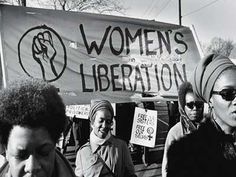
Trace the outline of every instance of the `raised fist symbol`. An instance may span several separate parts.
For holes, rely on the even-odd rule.
[[[34,60],[39,64],[42,72],[42,76],[44,80],[46,80],[44,64],[50,65],[52,73],[57,77],[58,75],[54,65],[54,59],[57,53],[54,47],[51,33],[48,31],[44,31],[46,32],[40,32],[36,35],[38,36],[34,36],[32,46],[32,52]]]
[[[53,82],[57,80],[61,77],[65,70],[67,65],[67,55],[66,48],[60,35],[52,28],[45,25],[39,25],[41,26],[36,26],[29,29],[23,34],[18,43],[18,51],[19,63],[24,72],[30,77],[36,78],[40,78],[48,82]],[[28,51],[31,43],[31,51]]]

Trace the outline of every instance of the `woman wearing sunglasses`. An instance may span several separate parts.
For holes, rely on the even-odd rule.
[[[186,136],[171,146],[168,152],[168,176],[180,177],[220,177],[224,176],[227,177],[236,176],[236,145],[235,141],[236,115],[236,67],[230,60],[230,59],[224,56],[212,54],[201,60],[197,66],[194,72],[192,81],[193,89],[197,96],[209,105],[210,111],[210,119],[208,119],[200,126],[198,130]]]
[[[193,90],[191,83],[187,82],[184,82],[184,83],[180,85],[178,92],[178,98],[180,117],[180,122],[179,122],[172,127],[169,131],[166,139],[162,163],[162,177],[166,177],[167,175],[167,152],[170,146],[174,141],[178,140],[187,134],[191,133],[192,132],[198,128],[200,123],[203,121],[203,114],[204,102],[202,101],[194,95]]]

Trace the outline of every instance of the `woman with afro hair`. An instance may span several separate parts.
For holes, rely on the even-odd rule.
[[[71,167],[68,162],[59,151],[56,150],[56,144],[64,128],[66,118],[65,115],[65,107],[60,96],[58,94],[57,88],[43,81],[36,79],[26,79],[24,80],[18,80],[8,85],[8,87],[0,92],[0,129],[1,143],[5,149],[6,161],[0,169],[0,176],[7,177],[21,177],[25,176],[44,177],[73,177],[75,176]]]

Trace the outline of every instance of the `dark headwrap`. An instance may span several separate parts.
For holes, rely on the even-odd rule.
[[[234,63],[227,57],[225,56],[214,54],[212,54],[207,56],[201,60],[200,61],[194,71],[193,76],[191,83],[192,83],[193,89],[196,95],[205,102],[209,102],[211,96],[211,92],[218,77],[224,70],[230,67],[235,67]]]
[[[196,93],[196,95],[204,101],[208,103],[210,99],[212,90],[216,81],[221,73],[228,68],[235,67],[236,67],[232,61],[227,57],[221,55],[211,54],[200,61],[196,68],[192,79],[192,83],[193,89]],[[226,160],[235,160],[236,158],[235,147],[233,143],[235,143],[235,137],[227,135],[223,132],[221,128],[216,122],[213,117],[212,111],[211,114],[211,120],[215,125],[218,132],[222,132],[220,138],[219,142],[221,143],[222,151]]]
[[[89,120],[92,121],[93,121],[95,117],[94,117],[97,111],[100,110],[105,109],[109,111],[110,111],[112,118],[114,117],[114,113],[113,108],[110,102],[106,100],[91,100],[90,110],[89,115]]]

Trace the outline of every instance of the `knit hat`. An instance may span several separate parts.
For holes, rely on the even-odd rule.
[[[89,119],[90,121],[94,120],[95,116],[94,118],[96,112],[99,110],[105,109],[109,111],[110,111],[112,118],[114,117],[114,113],[113,108],[110,102],[106,100],[91,100],[90,109],[89,115]]]
[[[194,71],[193,76],[191,82],[194,91],[197,96],[205,102],[209,102],[211,96],[211,92],[214,86],[215,82],[221,73],[225,70],[230,67],[236,67],[234,64],[228,57],[216,54],[212,54],[207,56],[201,60],[200,61]]]

